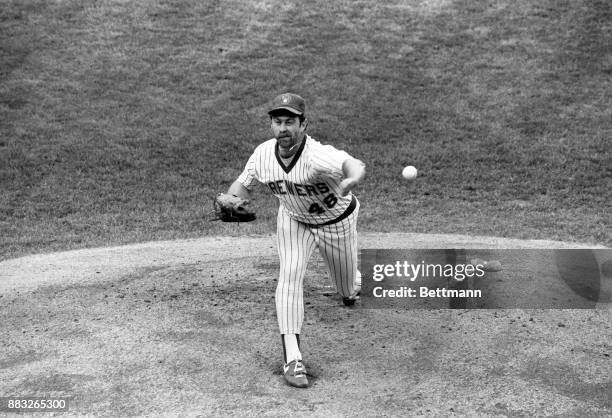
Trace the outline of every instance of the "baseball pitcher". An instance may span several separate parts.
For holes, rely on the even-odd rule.
[[[279,201],[277,221],[277,244],[280,261],[280,273],[275,295],[276,312],[283,345],[284,359],[284,379],[292,386],[303,388],[309,385],[299,346],[299,338],[304,317],[303,282],[308,260],[314,249],[318,249],[328,268],[332,279],[345,304],[349,306],[355,303],[360,291],[361,277],[357,267],[357,240],[356,223],[360,204],[351,191],[365,176],[365,166],[361,161],[330,145],[324,145],[305,133],[307,126],[305,99],[296,94],[284,93],[274,99],[268,111],[273,137],[259,145],[248,160],[242,173],[223,196],[239,200],[234,206],[244,210],[256,182],[264,184]]]

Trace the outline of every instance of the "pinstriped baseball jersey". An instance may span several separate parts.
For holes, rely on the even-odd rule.
[[[277,318],[281,334],[299,334],[304,319],[303,281],[308,261],[314,249],[318,248],[327,265],[332,282],[343,298],[354,294],[359,273],[357,269],[357,240],[356,223],[360,204],[351,193],[341,197],[339,186],[344,176],[342,167],[345,160],[351,158],[349,154],[330,145],[324,145],[306,134],[293,158],[284,159],[280,156],[276,137],[259,145],[252,154],[237,181],[251,191],[256,181],[264,183],[280,201],[277,222],[277,244],[280,261],[280,272],[275,295]]]
[[[275,138],[269,140],[259,145],[249,159],[242,174],[238,177],[238,181],[249,190],[253,188],[254,181],[258,181],[266,185],[279,200],[280,204],[293,219],[312,225],[320,225],[338,218],[347,210],[352,200],[352,194],[342,197],[339,192],[339,185],[343,177],[342,163],[350,157],[345,151],[341,151],[330,145],[324,145],[306,134],[305,139],[292,159],[284,160],[278,153],[277,142]]]

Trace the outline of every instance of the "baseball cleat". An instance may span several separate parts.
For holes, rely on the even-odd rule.
[[[289,363],[283,365],[283,375],[286,382],[291,386],[299,388],[306,388],[308,385],[308,381],[305,368],[301,360],[294,360]]]
[[[488,261],[480,259],[475,259],[471,260],[471,265],[481,265],[484,272],[498,272],[502,270],[502,266],[500,261],[496,260],[492,260]]]
[[[353,306],[358,299],[360,298],[361,290],[361,286],[362,278],[361,274],[359,270],[357,270],[357,274],[355,278],[354,285],[354,291],[352,295],[347,297],[343,297],[342,300],[344,305],[347,306]]]
[[[360,287],[356,289],[352,296],[342,298],[343,304],[346,306],[351,306],[355,305],[355,302],[360,299],[361,288]]]

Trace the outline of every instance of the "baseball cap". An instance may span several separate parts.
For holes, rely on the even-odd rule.
[[[303,115],[305,111],[305,100],[300,96],[296,94],[290,93],[284,93],[276,97],[275,97],[270,106],[268,112],[270,114],[275,111],[283,109],[295,114],[299,116]]]

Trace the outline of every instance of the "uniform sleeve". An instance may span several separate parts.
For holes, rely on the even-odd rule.
[[[243,171],[239,176],[237,180],[239,182],[246,188],[251,191],[255,183],[259,178],[257,170],[257,165],[256,163],[257,159],[257,149],[251,156],[247,162]]]

